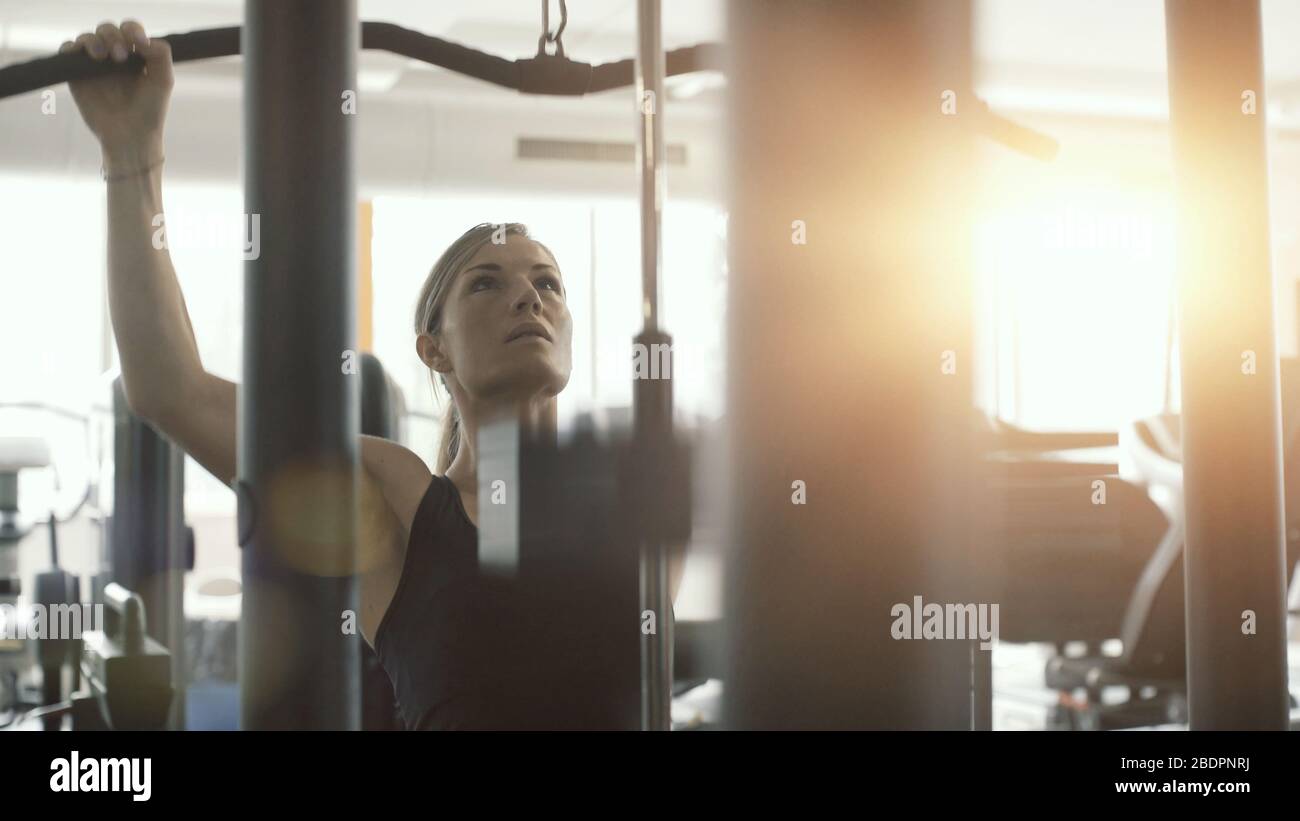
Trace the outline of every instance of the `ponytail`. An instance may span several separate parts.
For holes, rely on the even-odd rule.
[[[453,462],[459,449],[461,433],[461,421],[458,409],[453,399],[444,422],[437,454],[436,474],[444,475]]]

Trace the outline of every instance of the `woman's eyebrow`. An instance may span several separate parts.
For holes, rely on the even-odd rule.
[[[491,272],[500,272],[503,270],[502,266],[496,263],[481,263],[466,269],[463,273],[469,273],[478,270],[483,270]],[[544,269],[557,270],[554,265],[547,263],[537,263],[532,266],[532,270]]]

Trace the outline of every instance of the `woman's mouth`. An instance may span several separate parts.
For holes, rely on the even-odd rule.
[[[535,322],[527,322],[518,326],[510,333],[505,341],[508,343],[526,339],[539,339],[548,342],[552,342],[550,334],[542,324]]]

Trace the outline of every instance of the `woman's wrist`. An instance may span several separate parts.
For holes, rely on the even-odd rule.
[[[102,154],[102,171],[105,179],[142,173],[161,164],[163,157],[162,143],[159,139],[104,147]]]

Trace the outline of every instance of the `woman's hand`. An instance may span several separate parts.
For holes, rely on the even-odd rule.
[[[147,62],[143,73],[127,72],[70,82],[72,95],[85,122],[101,144],[106,172],[112,173],[115,165],[134,167],[153,161],[161,151],[164,122],[173,81],[172,63],[170,46],[165,40],[151,40],[139,22],[127,20],[120,27],[108,22],[102,24],[92,33],[84,33],[60,46],[59,53],[83,50],[96,60],[126,61],[131,51],[140,54]]]

